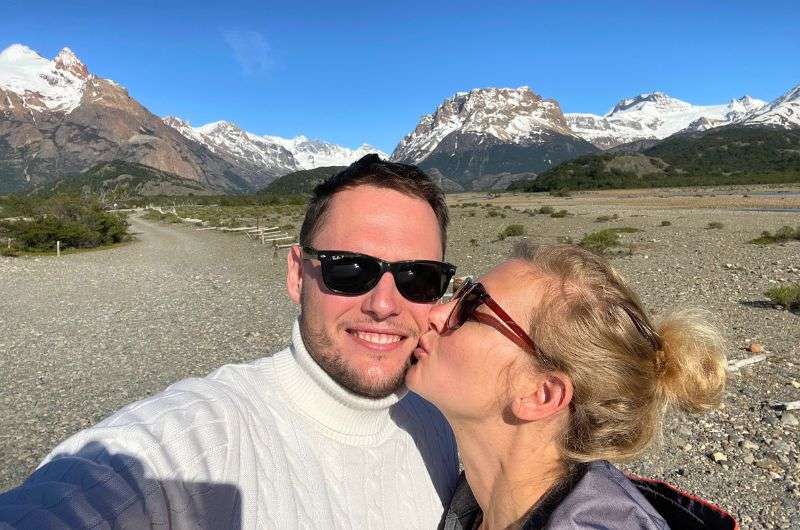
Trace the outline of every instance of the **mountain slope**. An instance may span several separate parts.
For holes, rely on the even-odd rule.
[[[37,188],[32,192],[41,195],[61,194],[76,195],[85,195],[90,194],[103,196],[107,202],[119,201],[156,195],[212,195],[214,191],[193,180],[182,178],[176,175],[137,163],[116,160],[97,164],[81,173],[60,179],[55,182]]]
[[[431,114],[424,116],[414,130],[403,138],[392,154],[392,160],[415,164],[427,170],[437,169],[445,177],[449,178],[468,188],[483,176],[504,173],[540,172],[566,159],[597,151],[592,145],[572,133],[556,101],[543,99],[525,86],[517,89],[501,88],[485,88],[459,93],[446,100]]]
[[[279,177],[264,188],[258,193],[265,193],[281,195],[293,195],[310,194],[317,185],[329,177],[337,173],[345,168],[345,166],[330,166],[298,171]]]
[[[654,92],[622,100],[616,104],[613,109],[603,116],[587,113],[569,113],[564,115],[573,132],[602,149],[608,149],[620,145],[648,139],[662,139],[688,128],[692,130],[704,130],[737,122],[751,113],[765,106],[766,102],[747,96],[732,100],[728,104],[705,106],[693,105],[660,92]]]
[[[0,192],[32,187],[77,173],[101,161],[122,160],[143,164],[193,180],[221,191],[239,191],[252,188],[246,172],[214,154],[202,145],[189,140],[164,123],[131,97],[124,88],[112,81],[95,76],[71,51],[65,48],[50,62],[25,46],[13,45],[0,53]]]
[[[562,188],[577,189],[641,187],[734,184],[800,182],[800,129],[788,130],[770,127],[731,125],[706,131],[676,134],[639,154],[623,153],[616,154],[608,153],[583,157],[562,164],[530,181],[512,184],[511,188],[529,191],[543,191]]]
[[[199,127],[193,127],[186,121],[176,117],[168,116],[162,120],[189,139],[199,142],[218,155],[241,167],[245,167],[254,174],[253,181],[259,187],[267,184],[279,176],[305,169],[334,166],[346,166],[365,155],[371,153],[376,153],[383,158],[388,158],[386,154],[375,148],[366,144],[354,149],[318,140],[312,140],[302,135],[291,139],[268,135],[261,136],[244,130],[234,124],[224,121],[213,122]]]
[[[792,129],[800,128],[800,84],[791,89],[785,94],[740,122],[747,126],[771,126]]]

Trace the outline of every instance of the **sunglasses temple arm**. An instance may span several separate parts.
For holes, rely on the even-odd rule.
[[[535,343],[532,339],[504,310],[487,294],[484,299],[483,302],[503,320],[505,324],[529,345],[532,349],[534,354],[538,354],[538,349]]]

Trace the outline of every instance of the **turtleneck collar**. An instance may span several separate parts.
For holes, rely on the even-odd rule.
[[[373,443],[384,435],[391,423],[389,408],[403,398],[407,392],[405,388],[385,398],[375,399],[359,396],[345,389],[330,377],[316,362],[308,352],[303,342],[299,326],[299,320],[295,320],[292,332],[292,347],[274,355],[273,360],[279,385],[295,409],[333,436],[349,443]]]

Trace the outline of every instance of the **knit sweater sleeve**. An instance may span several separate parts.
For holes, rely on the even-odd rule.
[[[231,476],[238,471],[237,458],[230,449],[237,437],[240,419],[231,416],[240,414],[232,404],[235,397],[224,383],[207,379],[189,379],[176,384],[159,394],[126,407],[94,427],[81,431],[58,446],[22,485],[0,495],[0,528],[35,529],[65,528],[76,529],[107,528],[238,528],[240,495]]]

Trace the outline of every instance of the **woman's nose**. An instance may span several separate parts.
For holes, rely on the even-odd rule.
[[[428,318],[430,328],[440,334],[444,333],[447,329],[447,321],[454,304],[457,302],[452,301],[447,303],[434,305],[430,310]]]

